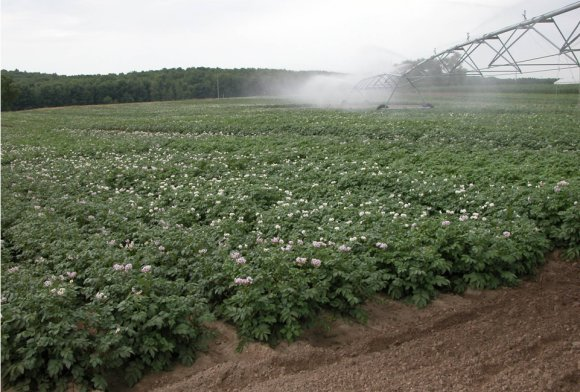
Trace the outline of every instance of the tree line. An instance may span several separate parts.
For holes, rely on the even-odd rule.
[[[62,106],[175,100],[202,98],[260,96],[272,96],[295,91],[313,76],[338,74],[321,71],[295,71],[268,69],[226,69],[200,67],[184,69],[180,68],[119,74],[66,76],[54,74],[2,70],[1,83],[2,96],[1,103],[2,111]],[[545,91],[548,86],[553,86],[555,79],[547,79],[521,78],[517,80],[467,76],[463,68],[459,66],[453,76],[443,75],[443,65],[441,61],[427,61],[418,68],[411,72],[410,76],[427,76],[418,86],[502,85],[504,89],[510,87],[516,91]],[[403,72],[416,66],[422,59],[404,61],[398,65],[398,72]],[[558,87],[558,91],[565,92],[578,93],[578,87]],[[452,62],[456,60],[452,57],[444,61]],[[529,88],[522,89],[522,84],[528,84]]]
[[[66,76],[54,74],[2,70],[2,110],[16,110],[60,106],[157,101],[225,97],[264,96],[277,95],[305,82],[311,76],[330,73],[319,71],[294,71],[267,69],[227,69],[198,67],[185,69],[165,69],[154,71],[133,72],[124,74]]]

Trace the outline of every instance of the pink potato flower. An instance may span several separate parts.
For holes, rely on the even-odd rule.
[[[340,245],[338,249],[340,252],[344,252],[345,253],[350,251],[351,249],[351,247],[344,245]]]
[[[152,269],[151,265],[145,265],[141,268],[141,272],[144,273],[150,273]]]
[[[237,285],[250,285],[253,283],[253,279],[249,276],[245,278],[239,278],[239,277],[234,279],[234,283]]]

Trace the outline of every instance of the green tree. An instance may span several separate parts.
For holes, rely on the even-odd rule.
[[[12,78],[2,74],[1,79],[1,110],[3,111],[10,110],[14,102],[19,94],[19,90],[15,84]]]
[[[407,60],[398,65],[398,71],[402,73],[407,72],[409,77],[422,77],[427,78],[426,84],[460,84],[464,83],[466,70],[462,65],[460,53],[455,53],[448,56],[440,58],[427,60],[423,59]]]
[[[266,95],[272,95],[299,85],[320,72],[298,72],[282,70],[260,69],[226,69],[199,67],[184,69],[165,69],[154,71],[133,72],[125,74],[90,75],[65,76],[54,74],[33,73],[18,71],[3,71],[2,109],[20,110],[51,106],[76,105],[107,103],[155,101],[200,98],[215,98],[217,94],[217,74],[220,79],[220,96],[232,97]],[[8,94],[8,98],[4,98],[5,88],[17,85],[18,96]],[[14,83],[4,82],[4,76],[8,77]]]

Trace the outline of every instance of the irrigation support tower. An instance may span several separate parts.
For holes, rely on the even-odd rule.
[[[404,84],[421,93],[415,84],[420,80],[431,77],[424,69],[427,63],[436,62],[440,64],[441,76],[496,76],[517,75],[574,69],[580,70],[580,0],[562,8],[528,19],[524,10],[523,16],[524,21],[489,33],[471,40],[468,33],[466,41],[434,54],[400,73],[385,73],[360,80],[354,87],[355,91],[362,92],[366,90],[387,90],[387,99],[383,106],[388,105],[396,91]],[[565,28],[562,18],[575,18],[569,28]],[[544,45],[540,55],[536,49]]]

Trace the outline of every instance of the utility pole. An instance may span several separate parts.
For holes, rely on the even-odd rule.
[[[217,99],[219,100],[220,95],[219,86],[219,73],[217,76]]]

